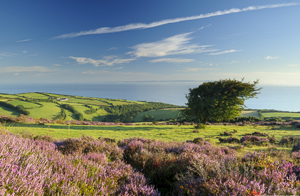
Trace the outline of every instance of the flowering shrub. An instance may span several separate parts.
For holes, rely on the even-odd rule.
[[[143,175],[133,170],[132,167],[119,160],[113,161],[109,161],[107,155],[107,149],[100,152],[95,152],[84,154],[79,153],[71,155],[64,155],[56,150],[56,145],[42,140],[38,140],[24,139],[16,136],[0,134],[1,143],[0,144],[0,181],[1,179],[0,195],[150,195],[160,195],[153,187],[148,185],[146,180]]]
[[[142,138],[132,138],[119,141],[118,146],[125,150],[123,156],[126,162],[131,164],[135,168],[144,173],[146,177],[150,179],[150,182],[156,186],[164,194],[172,194],[175,183],[177,182],[176,175],[182,172],[186,172],[188,168],[192,166],[195,161],[209,157],[212,159],[218,159],[225,156],[234,156],[235,151],[224,147],[222,148],[215,148],[208,142],[203,140],[203,138],[195,138],[195,143],[188,143],[172,142],[167,143],[165,142],[150,140]],[[194,144],[199,143],[202,145]],[[173,193],[177,196],[176,192]],[[212,162],[207,164],[212,164]]]
[[[258,136],[247,135],[243,137],[240,140],[241,144],[242,143],[250,142],[251,144],[258,145],[268,145],[269,141],[270,140],[266,138],[262,138]]]

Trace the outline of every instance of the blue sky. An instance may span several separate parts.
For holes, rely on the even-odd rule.
[[[57,0],[45,1],[32,0],[20,1],[0,1],[0,24],[1,28],[0,39],[0,82],[4,84],[47,83],[101,83],[124,82],[159,81],[201,81],[231,78],[239,79],[243,78],[247,81],[260,80],[261,85],[300,85],[300,35],[300,1],[278,0],[211,0],[207,1],[191,0],[187,1],[177,0],[146,0],[72,1]]]

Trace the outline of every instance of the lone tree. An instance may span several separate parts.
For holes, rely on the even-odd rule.
[[[228,79],[212,82],[205,82],[197,87],[198,88],[189,89],[189,93],[186,97],[188,101],[186,104],[187,108],[182,113],[188,118],[193,119],[199,122],[199,124],[205,124],[208,120],[212,118],[217,121],[226,120],[232,119],[239,115],[243,110],[245,106],[244,104],[245,100],[255,97],[259,93],[258,91],[262,88],[257,88],[258,80],[254,81],[251,85],[251,82],[245,83],[243,78],[242,81]]]

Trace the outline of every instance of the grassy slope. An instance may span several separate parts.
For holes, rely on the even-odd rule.
[[[2,107],[1,105],[0,110],[0,115],[11,116],[19,116],[19,113],[13,110],[9,109],[5,107]]]
[[[101,121],[104,117],[105,119],[105,115],[109,114],[103,109],[100,109],[96,112],[92,114],[87,114],[84,112],[90,108],[86,107],[83,105],[75,103],[67,103],[73,106],[76,110],[82,114],[85,119],[92,121]],[[90,105],[93,106],[95,109],[97,106]]]
[[[22,96],[27,98],[42,99],[48,99],[48,96],[38,93],[23,93],[21,94],[17,94],[18,96]]]
[[[134,119],[135,122],[142,122],[143,120],[143,118],[147,113],[148,117],[153,116],[155,120],[159,120],[162,119],[164,120],[172,118],[177,118],[178,114],[180,111],[180,109],[166,109],[162,110],[155,110],[143,112],[136,115]]]
[[[75,103],[79,104],[78,103],[83,105],[87,104],[89,105],[104,106],[110,106],[110,105],[106,103],[99,100],[95,100],[83,99],[76,98],[72,98],[68,101],[65,102],[68,104]]]
[[[30,102],[25,101],[21,101],[17,100],[15,101],[8,102],[11,104],[15,106],[20,105],[22,105],[26,108],[37,108],[41,106]]]
[[[10,99],[11,98],[18,98],[18,95],[2,94],[0,92],[0,95],[1,97]]]
[[[28,110],[30,113],[29,117],[30,116],[34,118],[43,118],[54,119],[60,114],[61,110],[60,106],[54,103],[48,102],[42,102],[40,103],[44,106],[40,108],[28,109]]]

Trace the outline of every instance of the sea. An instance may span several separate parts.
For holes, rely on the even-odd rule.
[[[137,83],[114,83],[92,84],[0,84],[0,93],[14,94],[30,92],[40,92],[90,97],[133,100],[136,101],[159,102],[167,103],[181,106],[185,106],[187,100],[185,96],[189,93],[189,88],[194,88],[199,86],[199,83],[191,82],[141,82]],[[245,101],[246,108],[251,109],[270,109],[294,112],[300,112],[300,86],[257,86],[262,88],[261,93],[257,97]]]

